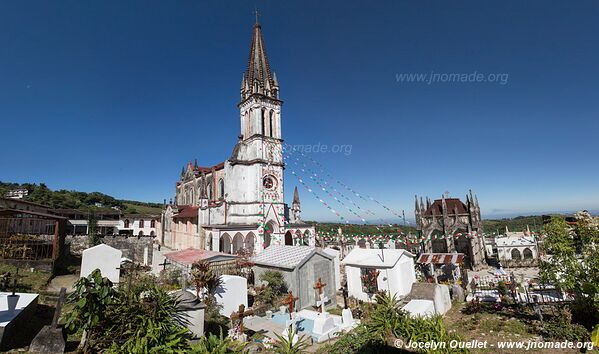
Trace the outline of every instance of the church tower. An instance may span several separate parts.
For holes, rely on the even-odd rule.
[[[229,194],[230,204],[230,223],[257,223],[265,226],[265,244],[269,244],[269,239],[276,241],[284,228],[283,172],[284,165],[282,150],[281,119],[281,107],[283,102],[279,98],[279,85],[276,75],[271,70],[266,51],[261,25],[257,21],[254,25],[247,68],[242,77],[239,107],[240,117],[240,129],[239,140],[228,160],[227,179],[234,182]]]

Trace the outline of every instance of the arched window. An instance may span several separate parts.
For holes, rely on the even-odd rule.
[[[261,134],[264,135],[265,135],[265,109],[262,109],[261,112]]]
[[[530,248],[525,248],[523,251],[523,258],[526,259],[532,259],[533,257],[533,253]]]
[[[516,248],[515,248],[511,250],[511,256],[512,260],[521,260],[521,255],[520,251]]]
[[[221,178],[219,181],[219,189],[220,193],[219,195],[220,199],[224,199],[225,191],[224,180]]]
[[[141,219],[139,221],[139,228],[143,228],[144,226],[144,221],[145,220]]]
[[[130,223],[128,219],[125,219],[124,222],[124,228],[128,228],[130,227]]]
[[[269,124],[269,131],[270,137],[274,137],[273,127],[274,111],[272,110],[270,111]]]
[[[150,226],[151,228],[155,228],[155,226],[156,220],[152,219],[150,222]]]
[[[206,193],[208,197],[208,200],[212,200],[212,187],[210,182],[208,182],[206,187],[207,191],[206,192],[208,193]]]

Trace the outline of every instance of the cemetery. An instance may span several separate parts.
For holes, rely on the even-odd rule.
[[[459,253],[421,253],[417,257],[402,248],[363,248],[358,244],[346,249],[345,257],[336,248],[324,247],[318,239],[316,246],[271,245],[258,254],[241,253],[237,255],[189,249],[167,253],[156,274],[140,260],[128,260],[121,251],[105,244],[89,247],[82,252],[80,263],[74,270],[78,280],[58,293],[50,294],[44,288],[53,278],[39,278],[39,270],[14,268],[0,275],[0,348],[13,349],[16,337],[33,353],[74,352],[135,352],[140,344],[158,351],[169,347],[181,352],[210,353],[210,343],[219,343],[232,352],[283,353],[282,347],[295,348],[295,352],[350,353],[365,345],[385,352],[394,350],[383,339],[390,323],[402,323],[392,331],[393,336],[417,338],[427,331],[441,340],[472,339],[487,335],[490,328],[501,331],[506,336],[556,338],[557,328],[565,328],[569,339],[582,339],[589,334],[584,326],[567,322],[577,315],[570,306],[576,299],[576,294],[542,282],[539,277],[527,278],[508,269],[471,273],[469,281],[462,269],[464,256]],[[44,320],[31,329],[31,324],[39,322],[40,311],[45,311]],[[27,343],[20,339],[27,332]]]

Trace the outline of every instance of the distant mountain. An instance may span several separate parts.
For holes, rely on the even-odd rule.
[[[4,196],[9,191],[22,188],[28,190],[28,194],[24,200],[41,204],[46,205],[54,209],[75,209],[85,211],[91,209],[95,209],[99,210],[106,209],[117,209],[125,213],[136,213],[151,214],[160,212],[162,205],[159,203],[153,203],[125,200],[120,200],[108,195],[98,192],[93,192],[89,193],[70,190],[58,190],[54,191],[50,189],[43,183],[38,184],[26,183],[21,184],[17,183],[5,182],[0,182],[0,196]]]

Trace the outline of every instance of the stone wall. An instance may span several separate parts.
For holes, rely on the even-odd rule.
[[[153,241],[154,236],[143,236],[139,237],[135,236],[127,236],[117,235],[115,236],[105,236],[100,238],[101,242],[122,251],[123,253],[123,257],[133,260],[137,263],[143,264],[146,259],[148,265],[152,265]],[[92,246],[90,240],[89,236],[85,235],[67,235],[65,245],[66,243],[65,251],[74,255],[81,255],[84,250]],[[143,258],[145,253],[147,258]]]
[[[129,237],[121,236],[104,236],[102,242],[123,252],[123,257],[133,260],[136,263],[144,264],[145,260],[148,266],[152,264],[153,244],[154,236],[127,236]]]

